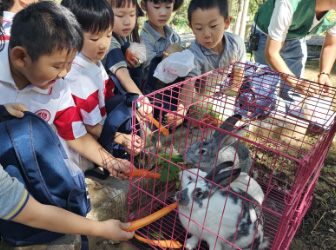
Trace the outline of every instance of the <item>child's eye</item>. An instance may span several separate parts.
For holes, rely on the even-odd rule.
[[[53,66],[54,68],[58,70],[59,69],[61,68],[58,66]]]
[[[200,28],[195,28],[195,30],[199,31],[203,30]]]
[[[212,26],[211,27],[211,28],[215,28],[219,25],[214,25]]]
[[[98,37],[97,39],[89,39],[94,42],[98,41]]]

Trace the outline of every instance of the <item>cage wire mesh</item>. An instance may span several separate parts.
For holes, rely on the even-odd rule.
[[[159,126],[132,119],[133,135],[140,133],[145,145],[139,155],[130,157],[136,168],[162,174],[160,179],[152,179],[145,176],[136,178],[131,175],[130,180],[128,215],[128,221],[142,218],[178,200],[179,206],[167,215],[143,228],[137,230],[137,234],[151,241],[150,245],[134,240],[130,242],[140,249],[150,248],[161,249],[157,240],[179,241],[184,248],[207,249],[287,249],[311,203],[313,190],[336,131],[335,118],[335,88],[331,88],[328,98],[319,94],[312,97],[300,96],[294,91],[294,100],[289,104],[279,97],[284,90],[281,84],[280,74],[267,68],[250,64],[236,63],[212,71],[200,76],[167,87],[147,95],[153,109],[153,117],[159,121]],[[177,127],[165,119],[165,114],[172,114],[179,118],[183,118],[183,124]],[[284,75],[311,88],[318,87],[319,83]],[[210,154],[209,146],[210,142],[216,142]],[[168,135],[162,134],[162,128],[170,130]],[[219,178],[225,172],[225,179]],[[223,162],[228,165],[221,169]],[[187,178],[189,186],[183,182]],[[143,97],[139,101],[145,104]],[[178,105],[184,101],[184,106]]]

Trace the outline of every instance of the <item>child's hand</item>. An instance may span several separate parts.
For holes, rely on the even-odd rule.
[[[183,50],[183,49],[178,43],[174,43],[174,44],[167,45],[169,46],[167,47],[165,53],[167,54],[164,57],[164,58],[168,56],[173,53],[178,52],[182,52]]]
[[[137,112],[137,118],[142,120],[144,122],[149,122],[151,121],[148,115],[152,115],[152,106],[148,105],[146,105],[146,103],[150,104],[150,103],[147,97],[143,101],[142,106],[138,108],[136,114]]]
[[[136,56],[131,53],[129,49],[127,49],[125,55],[126,62],[128,67],[132,68],[136,68],[136,67],[140,66],[140,64],[139,60]]]
[[[176,115],[171,113],[167,113],[165,116],[166,121],[165,119],[166,124],[170,124],[169,127],[175,126],[176,127],[183,123],[184,119],[184,118],[177,116]],[[177,113],[181,115],[186,115],[187,111],[183,105],[181,104],[179,104],[178,108]]]
[[[4,104],[5,107],[9,113],[13,116],[18,118],[22,118],[24,115],[23,111],[29,111],[27,107],[24,104],[20,103],[7,103],[9,104]]]
[[[122,173],[129,173],[131,167],[133,168],[134,166],[127,160],[119,158],[113,158],[107,162],[105,166],[108,171],[114,176],[121,179],[122,180],[128,179],[128,176],[127,176]]]
[[[127,152],[127,153],[131,154],[132,148],[132,135],[124,134],[122,134],[123,140],[121,144],[124,146]],[[142,139],[137,135],[135,135],[135,140],[133,141],[134,151],[134,155],[138,155],[143,147],[144,146],[143,143]]]
[[[124,231],[129,225],[129,223],[122,223],[121,221],[117,220],[109,219],[111,220],[103,221],[101,222],[103,226],[102,225],[101,231],[101,235],[98,236],[114,241],[112,242],[117,242],[129,240],[129,239],[133,238],[134,234],[134,232],[128,232]]]

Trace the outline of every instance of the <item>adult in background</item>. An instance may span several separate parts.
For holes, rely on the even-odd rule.
[[[330,75],[336,56],[336,0],[269,0],[259,7],[259,9],[255,16],[254,21],[256,25],[255,33],[258,39],[258,49],[253,51],[254,58],[256,62],[269,65],[274,70],[299,77],[303,76],[305,64],[307,59],[307,48],[305,40],[307,35],[320,34],[326,31],[325,40],[321,51],[320,66],[320,72],[318,75],[318,82],[322,84],[321,87],[311,87],[307,82],[301,81],[297,81],[293,78],[283,76],[281,97],[285,100],[293,103],[300,98],[299,93],[303,94],[307,94],[311,96],[322,92],[323,95],[327,94],[331,85]],[[289,107],[287,103],[286,107],[287,111]],[[293,93],[293,88],[297,91]]]

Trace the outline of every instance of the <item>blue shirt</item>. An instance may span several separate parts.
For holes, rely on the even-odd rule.
[[[233,34],[234,33],[225,32],[223,38],[225,45],[222,55],[218,55],[218,53],[211,50],[201,45],[195,39],[192,43],[189,49],[192,51],[195,56],[195,68],[188,73],[187,77],[190,78],[203,74],[210,71],[230,64],[236,62],[240,62],[245,63],[246,59],[246,50],[244,41],[237,35]]]
[[[146,78],[149,67],[149,65],[152,59],[156,56],[163,56],[163,53],[169,45],[175,43],[179,43],[182,48],[182,43],[180,38],[179,36],[170,26],[166,25],[165,24],[164,29],[166,36],[166,37],[163,36],[156,31],[149,25],[148,20],[144,22],[144,23],[143,29],[142,29],[140,34],[141,42],[145,44],[146,48],[146,61],[143,65],[145,73],[145,78]]]

